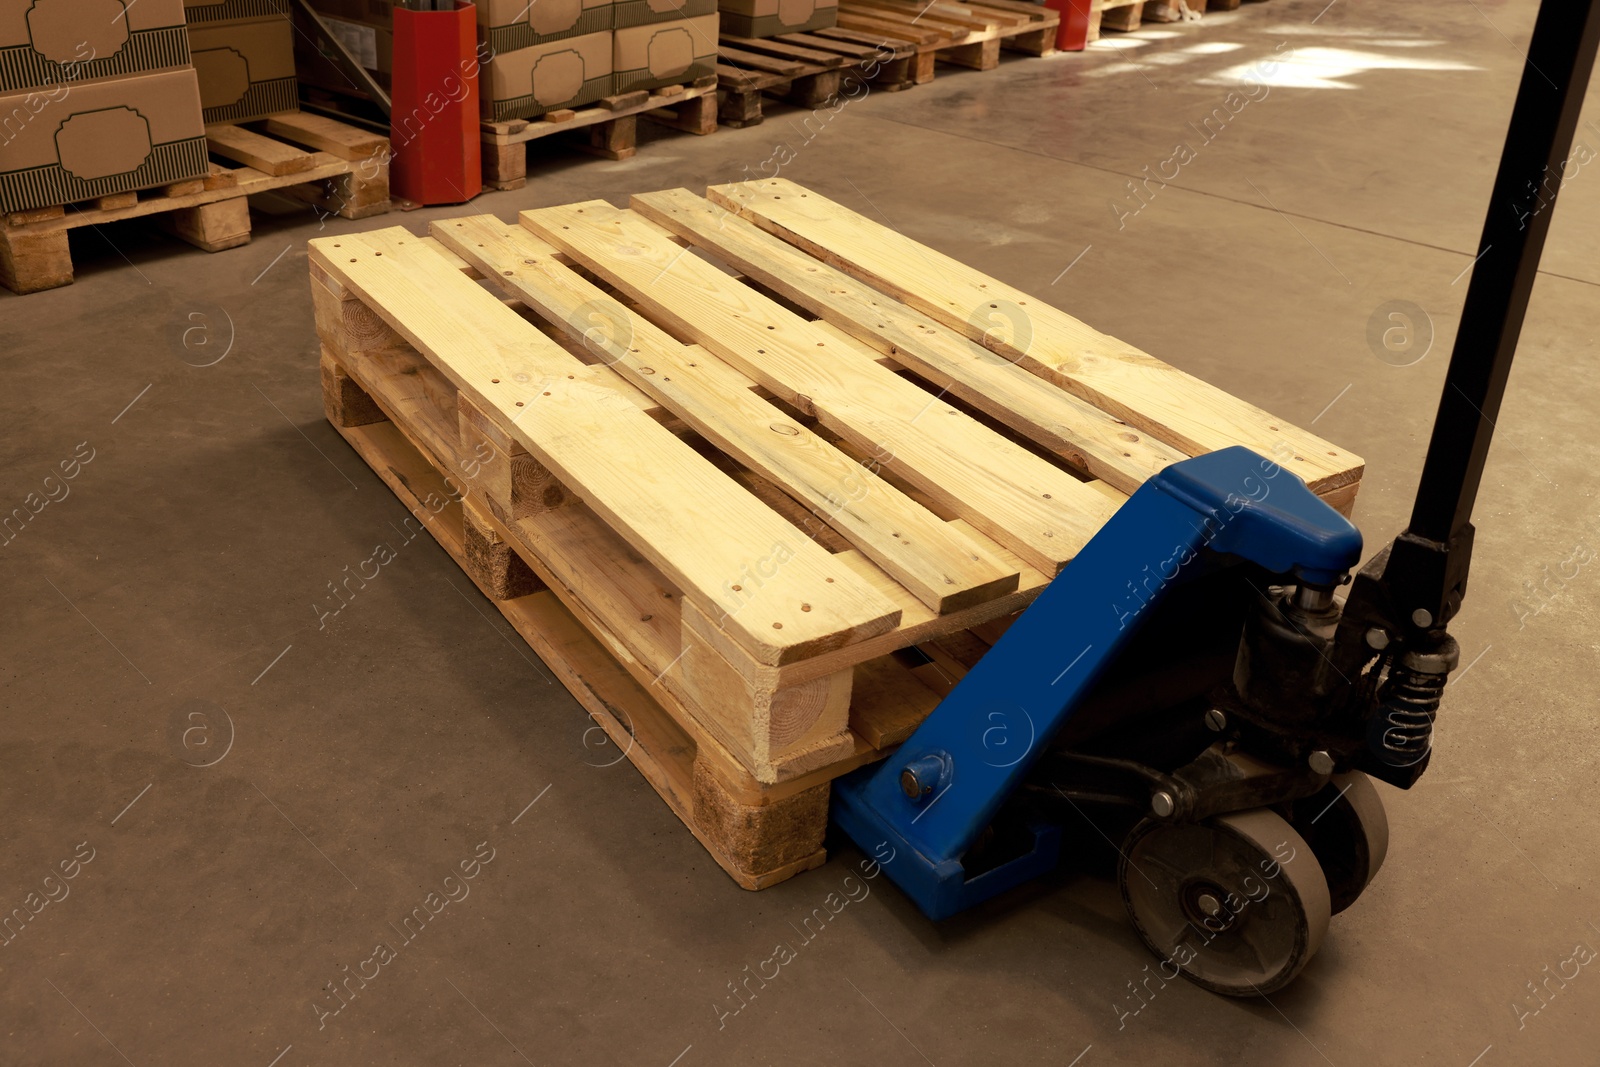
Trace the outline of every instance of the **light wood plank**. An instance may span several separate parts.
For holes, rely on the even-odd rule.
[[[312,260],[352,291],[441,370],[478,409],[497,415],[521,444],[727,631],[758,662],[777,665],[893,629],[900,613],[817,547],[603,381],[604,368],[585,367],[409,232],[399,228],[311,241]]]
[[[246,165],[267,174],[278,176],[306,171],[313,166],[312,156],[306,151],[236,126],[214,125],[205,127],[209,151],[213,153]]]
[[[362,161],[388,150],[390,141],[386,136],[353,127],[324,116],[303,112],[293,112],[269,117],[264,122],[264,129],[269,134],[326,152],[348,161]]]
[[[705,199],[681,189],[633,196],[633,209],[668,230],[713,253],[738,270],[926,378],[1054,452],[1083,471],[1131,494],[1147,477],[1186,455],[1159,441],[1131,431],[1128,426],[1085,401],[1020,368],[1015,363],[946,328]]]
[[[682,345],[642,317],[633,314],[557,260],[555,250],[521,227],[509,226],[490,215],[436,222],[431,229],[438,241],[545,318],[605,356],[612,368],[723,450],[797,498],[936,612],[948,612],[1013,591],[1019,574],[986,554],[980,547],[753,392],[753,382],[702,349]]]
[[[1298,475],[1318,492],[1359,481],[1363,465],[1360,458],[1106,334],[1043,302],[787,180],[782,178],[711,187],[709,198],[833,266],[875,286],[1127,422],[1131,426],[1194,455],[1233,445],[1247,445]],[[1020,346],[986,329],[985,309],[1004,301],[1031,319],[1030,343]]]
[[[1032,565],[1054,575],[1116,510],[1095,490],[877,364],[866,348],[844,343],[696,256],[685,254],[670,234],[635,213],[594,202],[522,212],[522,223],[641,304],[669,331],[684,333],[786,401],[818,417],[829,430],[884,458],[885,467],[899,472],[996,541],[1013,549]]]

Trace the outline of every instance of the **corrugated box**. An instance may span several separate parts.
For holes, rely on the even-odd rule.
[[[298,109],[298,103],[292,22],[286,14],[256,20],[196,25],[189,30],[194,67],[198,75],[204,118],[208,124],[245,121]]]
[[[204,176],[208,173],[208,156],[196,73],[188,68],[91,82],[78,82],[0,95],[0,213],[52,206]]]
[[[0,92],[112,77],[187,66],[190,61],[182,0],[31,0],[0,0]]]
[[[836,26],[837,0],[719,0],[719,8],[722,15],[722,28],[731,36],[764,37]]]
[[[716,13],[718,9],[718,0],[616,0],[612,28],[621,29],[642,25],[694,18]]]
[[[614,34],[613,64],[615,71],[616,94],[692,81],[699,77],[715,73],[719,24],[718,14],[711,14],[695,18],[617,29]]]
[[[497,56],[552,41],[611,30],[613,23],[613,0],[509,0],[477,0],[477,18],[480,41],[487,43]]]
[[[572,108],[593,102],[612,93],[612,32],[607,31],[549,42],[507,53],[497,53],[480,73],[481,114],[492,120],[531,117],[560,108]]]
[[[183,0],[187,22],[191,25],[218,22],[259,19],[290,14],[289,0]],[[136,3],[142,4],[148,0],[135,0]]]

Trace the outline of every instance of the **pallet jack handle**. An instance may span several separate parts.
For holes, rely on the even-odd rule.
[[[1458,610],[1467,579],[1473,530],[1470,519],[1556,200],[1570,165],[1570,153],[1600,39],[1600,0],[1547,0],[1540,6],[1512,115],[1408,529],[1394,544],[1385,579],[1391,605],[1421,629],[1443,626]]]

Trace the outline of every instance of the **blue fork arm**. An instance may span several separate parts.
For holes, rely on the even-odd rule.
[[[1054,827],[1035,826],[1033,849],[1019,858],[970,878],[960,861],[1100,675],[1182,572],[1203,550],[1231,555],[1312,584],[1332,586],[1360,560],[1361,535],[1351,523],[1314,495],[1296,476],[1240,446],[1173,464],[1144,483],[895,753],[882,762],[834,782],[833,819],[866,853],[875,856],[892,878],[931,919],[944,918],[1050,869],[1056,864],[1059,836]],[[914,798],[902,789],[902,776],[909,766],[925,789]]]

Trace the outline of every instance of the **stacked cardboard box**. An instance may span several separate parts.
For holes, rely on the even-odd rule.
[[[480,80],[481,112],[486,119],[497,120],[535,116],[561,108],[577,108],[614,94],[612,48],[614,3],[610,0],[495,0],[481,0],[477,7],[481,53],[487,57]]]
[[[36,0],[30,5],[9,2],[0,14],[0,213],[53,206],[205,176],[209,167],[196,73],[191,64],[182,0]]]
[[[694,80],[705,75],[714,75],[719,27],[717,0],[620,0],[615,7],[613,60],[617,93],[622,93]]]
[[[205,121],[209,124],[247,121],[298,109],[293,27],[286,0],[184,0],[193,62],[198,75]]]
[[[610,95],[690,81],[714,73],[718,27],[716,0],[485,0],[477,0],[481,114],[492,121],[534,117],[557,109],[582,107]],[[312,0],[315,7],[346,49],[386,87],[390,82],[392,47],[392,7],[389,0]],[[336,91],[350,91],[349,82],[328,62],[298,43],[301,79]]]
[[[836,25],[837,0],[719,0],[723,29],[731,35],[756,38],[832,27]]]

